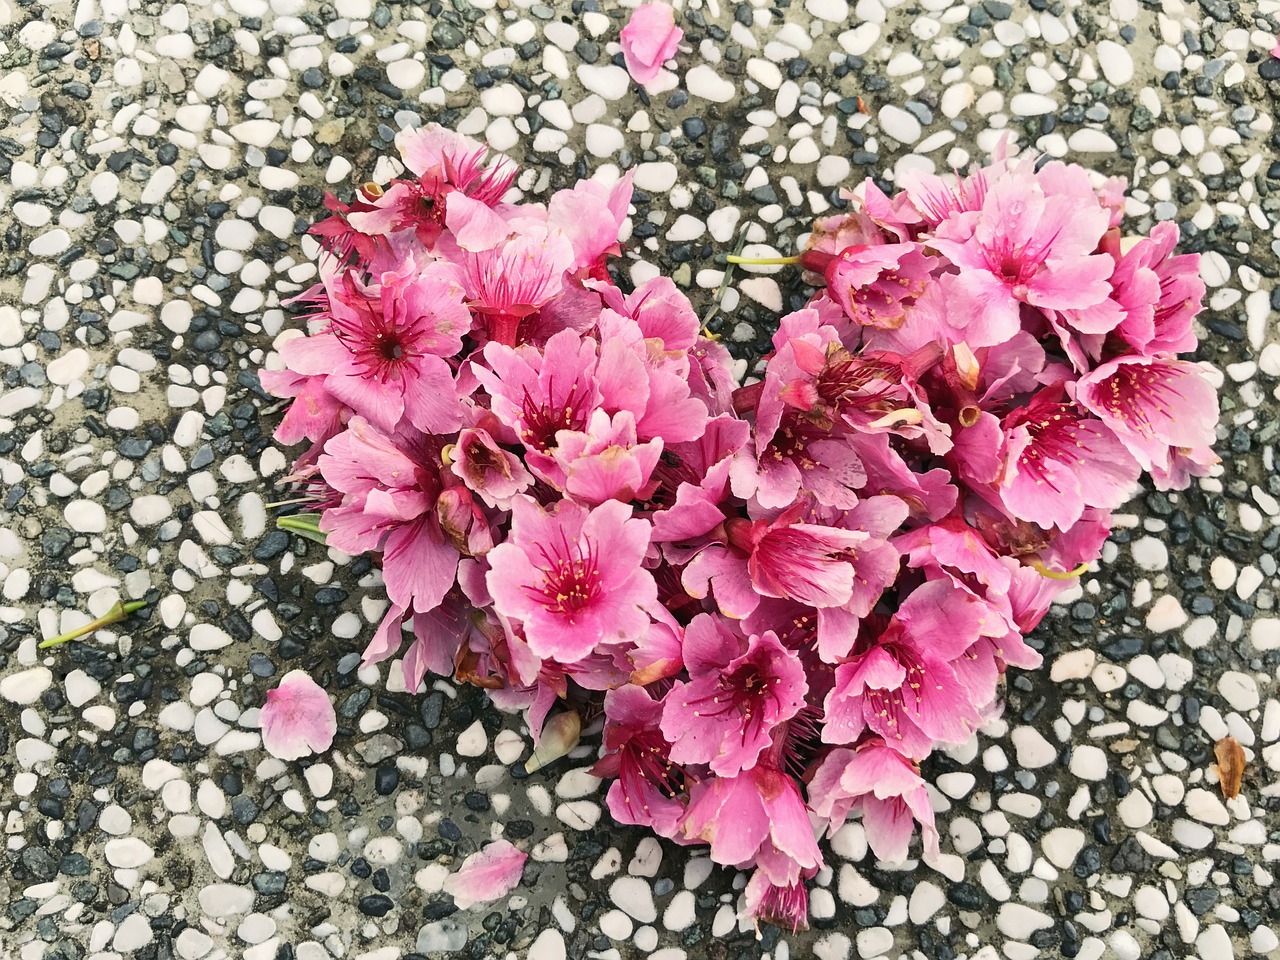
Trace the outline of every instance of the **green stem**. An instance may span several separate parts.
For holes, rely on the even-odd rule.
[[[739,256],[731,253],[726,258],[729,263],[748,265],[791,265],[798,264],[802,261],[799,255],[784,257],[756,258]]]
[[[320,528],[318,524],[321,515],[317,513],[301,513],[277,518],[276,524],[279,529],[295,533],[305,538],[323,544],[327,544],[327,533]]]
[[[299,504],[315,502],[315,497],[309,495],[291,499],[264,504],[264,509],[272,509]]]
[[[146,601],[135,601],[125,602],[117,601],[103,616],[89,623],[60,635],[43,641],[39,645],[39,649],[48,649],[85,636],[103,627],[109,626],[122,621],[131,614],[142,609],[148,605]]]

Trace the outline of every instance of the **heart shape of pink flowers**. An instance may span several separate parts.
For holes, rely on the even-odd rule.
[[[284,338],[263,386],[292,402],[275,436],[284,443],[308,442],[292,474],[313,496],[330,546],[378,555],[391,606],[363,656],[366,665],[400,654],[406,688],[417,691],[428,672],[480,685],[503,710],[523,711],[536,739],[550,712],[602,699],[605,731],[595,775],[611,779],[606,800],[614,818],[682,843],[706,843],[715,862],[753,872],[743,900],[749,915],[798,927],[807,917],[806,881],[824,865],[820,839],[859,814],[876,857],[905,859],[917,823],[929,857],[939,839],[919,765],[937,746],[962,743],[1000,710],[1000,679],[1009,665],[1034,669],[1042,658],[1025,640],[1072,578],[1099,557],[1112,517],[1146,472],[1159,489],[1180,488],[1215,464],[1216,393],[1202,368],[1186,359],[1204,290],[1195,256],[1175,254],[1177,228],[1162,222],[1148,238],[1121,242],[1122,183],[1096,183],[1082,167],[1004,156],[958,180],[910,173],[892,198],[868,181],[850,194],[851,211],[818,221],[798,262],[820,291],[805,308],[781,318],[762,380],[739,387],[726,348],[703,330],[687,298],[664,276],[624,291],[608,272],[630,204],[631,180],[582,182],[541,204],[508,201],[515,166],[468,139],[432,126],[398,136],[406,175],[384,187],[368,184],[312,230],[323,246],[319,282],[294,299],[307,327]],[[466,870],[465,900],[501,895],[518,877],[522,854],[497,846]],[[276,698],[263,710],[264,736],[275,729]]]

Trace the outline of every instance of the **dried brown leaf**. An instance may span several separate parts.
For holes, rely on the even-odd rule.
[[[1217,741],[1214,748],[1217,761],[1221,791],[1225,799],[1234,799],[1240,792],[1246,761],[1243,748],[1235,738],[1227,736]]]

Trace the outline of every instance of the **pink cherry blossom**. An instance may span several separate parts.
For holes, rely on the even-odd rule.
[[[762,870],[757,869],[752,875],[743,893],[744,900],[742,913],[750,919],[775,924],[794,933],[808,928],[808,892],[803,880],[787,885],[775,885]]]
[[[853,812],[861,811],[868,844],[877,857],[888,862],[902,862],[906,857],[915,822],[920,825],[925,853],[930,860],[939,856],[939,836],[925,784],[914,763],[876,737],[854,749],[840,748],[832,750],[818,766],[809,784],[810,805],[815,814],[828,821],[830,833],[834,833]]]
[[[662,719],[663,734],[672,745],[670,755],[675,762],[709,764],[714,774],[731,777],[754,766],[761,752],[770,745],[772,731],[781,723],[793,717],[804,704],[807,687],[805,671],[798,658],[771,633],[744,638],[708,613],[695,617],[684,631],[683,660],[690,682],[677,682],[665,698]]]
[[[1011,514],[1049,528],[1067,529],[1079,519],[1086,507],[1116,508],[1135,493],[1140,469],[1135,460],[1110,430],[1075,404],[1058,402],[1062,390],[1053,388],[1035,395],[1028,405],[1012,412],[1004,421],[1005,462],[998,488],[1000,498]]]
[[[430,437],[399,434],[393,439],[357,416],[343,432],[328,441],[318,462],[324,479],[344,496],[340,506],[324,512],[321,523],[332,545],[353,554],[379,549],[383,551],[383,574],[392,603],[425,612],[439,604],[455,580],[460,554],[441,529],[434,505],[441,489],[439,443]]]
[[[345,290],[330,299],[331,326],[322,334],[287,341],[281,351],[291,370],[311,376],[325,375],[324,390],[385,431],[394,431],[402,416],[424,432],[441,432],[457,428],[461,418],[451,367],[444,358],[458,351],[471,319],[461,300],[462,288],[444,278],[431,275],[417,276],[407,266],[403,273],[383,273],[376,298],[367,295],[349,283]]]
[[[928,755],[935,742],[962,743],[981,720],[950,663],[964,656],[985,629],[1003,633],[991,609],[976,597],[943,581],[931,581],[911,591],[878,638],[860,638],[849,661],[836,669],[835,685],[824,704],[825,722],[821,738],[827,743],[852,743],[868,729],[884,738],[896,750],[917,760]]]
[[[487,366],[475,365],[473,374],[490,395],[491,410],[509,432],[509,438],[520,442],[529,450],[543,452],[554,446],[557,432],[561,430],[582,430],[601,403],[601,394],[594,377],[596,365],[596,342],[569,329],[551,336],[542,351],[528,344],[515,348],[497,343],[488,344],[482,353]]]
[[[768,759],[733,777],[710,777],[696,782],[691,789],[690,800],[682,831],[688,839],[708,842],[712,861],[742,869],[755,865],[772,884],[785,887],[798,883],[805,873],[822,867],[822,858],[806,808],[795,780]]]
[[[662,2],[650,2],[637,7],[632,13],[627,25],[621,30],[620,39],[627,70],[635,81],[646,85],[658,76],[664,62],[673,56],[684,34],[680,28],[675,26],[673,11],[669,4]]]
[[[607,501],[591,510],[565,500],[551,513],[523,494],[513,500],[510,539],[494,548],[486,558],[491,568],[486,580],[498,614],[520,621],[530,648],[535,654],[568,663],[590,654],[600,644],[635,641],[649,626],[648,608],[657,600],[653,577],[639,565],[649,545],[649,523],[631,516],[631,508],[617,501]]]
[[[275,689],[269,690],[260,712],[260,723],[264,748],[280,760],[294,760],[327,750],[331,746],[337,729],[336,714],[327,694],[304,670],[293,670],[286,674]]]
[[[632,190],[633,173],[629,171],[615,184],[609,187],[594,179],[583,180],[571,188],[558,191],[551,197],[547,209],[547,225],[565,236],[572,247],[574,258],[570,269],[577,274],[607,280],[608,274],[604,266],[607,256],[619,254],[618,236],[628,211]]]
[[[461,910],[500,899],[515,889],[519,884],[527,855],[504,838],[488,843],[483,849],[466,857],[458,871],[445,879],[443,890],[453,898],[455,905]]]
[[[1086,195],[1048,195],[1033,174],[1025,172],[998,180],[989,187],[975,222],[972,236],[963,242],[936,236],[929,242],[960,269],[953,286],[956,314],[963,318],[970,347],[997,344],[1011,337],[1020,327],[1019,303],[1047,310],[1083,310],[1106,300],[1111,290],[1106,281],[1115,267],[1110,257],[1092,254],[1108,224],[1108,215],[1085,182]]]
[[[1146,355],[1187,353],[1195,349],[1196,339],[1191,327],[1191,319],[1200,311],[1205,285],[1199,274],[1199,258],[1197,254],[1172,255],[1179,236],[1177,227],[1171,222],[1161,222],[1153,228],[1150,237],[1139,240],[1129,252],[1120,257],[1111,280],[1115,298],[1126,313],[1115,332],[1137,352]]]
[[[1076,397],[1080,404],[1098,417],[1119,439],[1145,470],[1166,469],[1178,451],[1207,451],[1214,441],[1219,412],[1217,393],[1198,366],[1188,361],[1160,358],[1120,357],[1102,365],[1079,380],[1076,386]]]
[[[661,701],[654,701],[642,686],[629,685],[608,691],[604,699],[605,723],[604,740],[605,754],[591,770],[595,776],[616,778],[608,789],[606,800],[611,814],[619,823],[649,826],[662,836],[672,838],[676,836],[685,811],[684,803],[685,777],[683,768],[670,757],[670,745],[661,732],[660,723],[663,707]]]
[[[525,491],[533,482],[533,478],[517,456],[501,447],[485,429],[469,428],[461,431],[453,448],[451,470],[458,477],[489,506],[508,509],[512,497]]]
[[[539,471],[541,476],[581,503],[593,505],[609,500],[627,502],[639,498],[650,485],[650,477],[662,451],[662,440],[655,439],[642,443],[637,440],[634,416],[628,411],[620,411],[611,417],[602,409],[594,412],[584,431],[558,431],[554,456],[556,471]]]

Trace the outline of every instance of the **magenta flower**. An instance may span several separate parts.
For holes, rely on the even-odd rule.
[[[1113,295],[1126,313],[1115,332],[1143,356],[1184,353],[1194,351],[1196,339],[1191,327],[1192,318],[1200,312],[1205,286],[1199,275],[1199,255],[1172,255],[1179,237],[1178,228],[1172,222],[1161,222],[1154,227],[1150,237],[1141,240],[1118,260],[1111,282],[1115,291]]]
[[[666,448],[652,475],[659,485],[650,496],[650,503],[656,507],[667,505],[652,515],[654,542],[677,542],[695,539],[709,533],[726,519],[722,505],[729,495],[730,471],[737,455],[750,440],[750,425],[726,414],[709,420],[701,438],[693,442],[672,444]]]
[[[896,244],[854,245],[837,252],[834,256],[810,251],[803,256],[802,263],[809,268],[822,271],[826,280],[828,295],[839,304],[849,318],[860,327],[897,328],[903,324],[908,310],[931,282],[937,259],[925,255],[918,244],[909,242]]]
[[[651,2],[642,5],[634,10],[627,24],[621,31],[620,39],[627,70],[635,81],[646,85],[657,77],[661,70],[663,63],[674,55],[684,32],[675,25],[672,8],[664,2]]]
[[[788,887],[798,883],[807,873],[821,868],[823,861],[805,805],[795,779],[784,773],[767,755],[758,764],[734,777],[712,777],[694,783],[682,831],[688,839],[709,842],[711,859],[720,864],[744,869],[754,864],[774,886]]]
[[[661,350],[675,354],[682,354],[694,347],[699,337],[701,322],[689,301],[669,277],[657,276],[637,286],[631,294],[625,295],[610,283],[601,282],[590,285],[599,291],[606,307],[620,315],[635,320],[641,337],[646,340],[657,340]]]
[[[1115,265],[1109,256],[1092,254],[1108,225],[1108,216],[1085,180],[1085,195],[1046,194],[1036,176],[1028,170],[996,181],[988,190],[970,238],[962,242],[938,236],[927,241],[960,269],[953,284],[955,323],[964,327],[970,348],[997,344],[1008,339],[1020,329],[1019,305],[1024,303],[1042,310],[1083,310],[1104,302],[1111,292],[1107,281]]]
[[[628,212],[632,190],[633,173],[629,170],[614,186],[608,187],[594,179],[581,180],[571,188],[558,191],[551,197],[547,207],[547,226],[569,239],[574,255],[571,272],[608,281],[607,259],[620,253],[618,237]]]
[[[322,446],[328,439],[341,430],[345,420],[351,411],[325,388],[326,377],[322,375],[303,375],[287,369],[278,371],[264,369],[258,372],[263,388],[276,397],[293,399],[273,436],[276,441],[285,445],[297,444],[306,439]]]
[[[715,615],[700,614],[684,629],[683,658],[690,681],[676,683],[664,700],[661,730],[671,745],[672,761],[684,764],[708,764],[718,776],[733,776],[755,765],[760,754],[770,745],[772,732],[781,723],[793,717],[804,704],[807,687],[805,671],[794,651],[786,649],[773,633],[743,638]]]
[[[808,787],[811,810],[829,823],[829,832],[835,833],[852,812],[861,811],[868,844],[879,859],[890,862],[901,862],[906,859],[915,821],[920,825],[926,858],[935,859],[939,854],[939,835],[925,785],[914,762],[876,737],[855,749],[838,748],[831,751],[816,768]]]
[[[1060,387],[1037,393],[1026,406],[1017,409],[1004,420],[1005,465],[998,486],[999,496],[1011,515],[1050,528],[1065,530],[1080,519],[1086,507],[1115,508],[1127,501],[1135,491],[1141,469],[1112,431],[1074,404],[1058,402]]]
[[[383,550],[383,575],[392,604],[426,612],[439,604],[455,581],[460,553],[441,529],[436,512],[436,500],[441,491],[439,442],[425,436],[386,436],[360,417],[353,418],[345,430],[328,441],[318,463],[325,481],[344,495],[342,505],[324,512],[320,525],[328,535],[328,544],[355,555],[370,550]]]
[[[459,478],[490,507],[509,509],[511,498],[527,489],[534,481],[522,462],[516,455],[500,447],[485,429],[469,428],[461,431],[451,453],[451,470]]]
[[[758,869],[752,875],[743,893],[742,915],[752,920],[775,924],[784,929],[790,929],[793,934],[808,927],[808,892],[803,879],[795,883],[779,886],[771,882],[762,870]]]
[[[527,855],[505,839],[499,839],[488,844],[478,851],[466,857],[458,871],[447,878],[442,889],[453,898],[458,909],[465,910],[477,904],[492,902],[505,896],[519,885]]]
[[[1179,451],[1199,451],[1199,456],[1212,462],[1210,448],[1214,441],[1219,412],[1217,393],[1198,366],[1186,361],[1162,358],[1119,357],[1104,364],[1080,379],[1075,387],[1077,401],[1101,420],[1119,439],[1145,470],[1166,469]]]
[[[879,637],[869,640],[861,635],[850,660],[836,669],[835,685],[825,700],[822,740],[829,743],[853,743],[868,729],[884,738],[896,750],[916,760],[928,755],[936,742],[962,743],[981,721],[967,689],[961,684],[950,662],[960,659],[985,631],[1002,635],[1005,629],[991,609],[977,597],[944,581],[929,581],[909,593]]]
[[[591,768],[594,776],[616,778],[605,796],[612,816],[620,823],[647,826],[666,838],[675,838],[684,815],[685,775],[682,767],[671,759],[670,746],[660,730],[662,701],[654,701],[642,686],[627,685],[609,691],[604,697],[605,725],[603,738],[606,754]]]
[[[512,502],[512,524],[509,538],[486,555],[490,568],[486,581],[498,614],[521,622],[528,645],[537,656],[569,663],[587,656],[601,643],[632,642],[646,631],[650,620],[646,609],[657,601],[653,577],[640,565],[649,545],[649,523],[631,517],[631,506],[608,500],[590,511],[568,500],[560,502],[554,512],[547,512],[528,496],[518,495]]]
[[[859,547],[870,538],[867,532],[796,522],[805,505],[801,502],[771,521],[731,518],[725,525],[729,545],[712,544],[700,552],[687,566],[681,579],[688,594],[701,600],[713,592],[721,613],[739,620],[751,614],[762,596],[795,600],[813,607],[838,607],[852,598]]]
[[[397,133],[395,141],[405,165],[413,174],[437,185],[437,189],[431,198],[437,203],[451,188],[490,206],[496,205],[509,188],[517,173],[517,165],[502,154],[486,165],[488,147],[438,124],[432,123],[416,129],[403,129]]]
[[[463,251],[456,273],[465,291],[466,303],[476,315],[478,331],[485,333],[490,341],[512,346],[522,341],[522,323],[526,329],[534,322],[534,315],[563,294],[565,273],[573,266],[575,255],[570,241],[560,232],[548,232],[545,227],[540,230],[531,229],[489,248],[474,252]]]
[[[282,760],[295,760],[314,753],[320,753],[331,747],[337,728],[335,711],[325,691],[303,670],[293,670],[286,674],[275,689],[267,691],[266,702],[260,710],[260,722],[263,745],[272,756]]]
[[[584,431],[558,431],[554,456],[556,471],[538,471],[543,478],[580,502],[593,505],[609,500],[628,502],[639,497],[649,487],[650,477],[662,452],[662,441],[658,438],[641,444],[637,439],[634,415],[624,409],[611,417],[602,409],[594,412]]]
[[[565,329],[551,337],[542,351],[528,344],[515,348],[497,343],[489,343],[482,354],[489,368],[473,365],[472,371],[491,397],[491,410],[518,441],[530,451],[545,452],[554,447],[557,433],[562,430],[582,431],[602,400],[595,376],[596,362],[596,342]]]
[[[321,334],[287,341],[281,351],[288,366],[297,373],[314,376],[325,375],[325,390],[387,433],[395,430],[403,416],[424,433],[440,433],[458,428],[461,413],[451,369],[446,359],[461,350],[461,339],[470,326],[470,315],[461,301],[462,287],[434,274],[416,275],[408,264],[403,273],[384,273],[376,300],[356,290],[349,279],[345,291],[330,300],[331,325]]]

